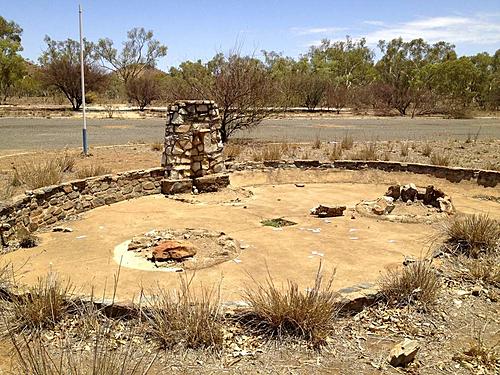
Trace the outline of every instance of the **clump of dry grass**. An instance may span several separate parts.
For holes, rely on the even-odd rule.
[[[476,258],[483,254],[494,253],[498,253],[500,240],[500,222],[492,218],[485,214],[475,214],[471,215],[461,215],[449,220],[443,227],[443,231],[447,239],[447,249],[453,253],[465,255],[469,257]]]
[[[162,151],[163,149],[163,142],[159,141],[158,141],[151,144],[151,150],[154,151]]]
[[[353,148],[354,142],[353,138],[347,132],[342,139],[341,142],[342,149],[347,150],[349,150]]]
[[[177,346],[188,348],[209,348],[215,350],[221,350],[223,343],[223,332],[220,320],[220,301],[219,290],[201,288],[196,293],[192,291],[191,284],[194,278],[188,279],[181,276],[179,289],[175,291],[157,290],[149,302],[144,316],[149,327],[150,332],[163,348],[171,348]]]
[[[242,152],[242,147],[240,144],[232,143],[227,143],[224,147],[224,156],[229,159],[234,159],[239,156]]]
[[[408,156],[409,152],[409,143],[407,142],[403,142],[401,145],[400,154],[401,156],[406,157]]]
[[[45,277],[39,278],[36,284],[28,288],[26,292],[13,300],[9,305],[10,325],[12,330],[17,332],[25,330],[39,330],[45,328],[52,328],[66,314],[69,304],[69,299],[72,288],[70,283],[63,284],[54,274],[49,274]]]
[[[337,143],[330,149],[330,151],[328,154],[328,158],[331,162],[332,161],[338,160],[342,158],[343,150],[342,145]]]
[[[85,166],[77,170],[76,174],[77,178],[81,179],[91,177],[109,174],[112,172],[111,169],[102,165],[95,164],[91,164],[87,166]]]
[[[431,145],[430,145],[427,141],[423,147],[421,152],[423,156],[428,157],[431,155],[433,150]]]
[[[320,135],[316,135],[315,139],[312,145],[312,148],[315,149],[320,149],[322,145],[322,142],[319,136]]]
[[[377,160],[377,144],[374,142],[368,142],[359,150],[353,154],[352,159],[355,160]]]
[[[281,160],[283,159],[284,149],[282,144],[271,144],[263,147],[259,149],[253,151],[252,156],[253,161],[262,161]]]
[[[493,374],[498,368],[500,362],[500,353],[499,349],[500,341],[490,345],[487,344],[484,336],[487,326],[486,324],[482,329],[478,330],[477,332],[470,341],[469,348],[458,354],[453,356],[453,360],[471,365],[478,369],[482,368],[479,373],[488,373],[491,369]]]
[[[108,338],[122,333],[115,332],[107,327],[99,327],[88,350],[73,350],[70,339],[58,338],[57,347],[47,344],[42,333],[36,333],[29,336],[23,334],[19,336],[10,335],[15,351],[15,359],[17,363],[16,372],[26,374],[49,375],[145,375],[149,373],[156,356],[147,362],[148,354],[140,348],[134,347],[130,341],[116,348]]]
[[[320,266],[316,275],[314,287],[302,291],[296,283],[289,280],[285,286],[281,287],[277,286],[269,274],[266,283],[261,283],[254,281],[255,286],[247,288],[245,292],[246,301],[251,305],[250,311],[245,316],[245,323],[251,328],[279,339],[288,336],[304,339],[310,342],[313,346],[317,347],[325,343],[326,338],[330,335],[339,310],[338,301],[338,294],[332,290],[333,275],[323,286],[323,277]]]
[[[451,162],[451,158],[449,154],[443,153],[432,153],[430,157],[430,163],[434,165],[444,166],[448,166]]]
[[[495,286],[500,287],[500,256],[493,254],[489,254],[478,258],[471,258],[461,255],[454,259],[453,260],[454,272],[461,278],[475,282],[480,281]]]
[[[57,155],[40,161],[35,159],[30,160],[13,167],[14,172],[11,182],[11,186],[20,186],[24,184],[33,189],[51,185],[58,184],[62,181],[63,173],[72,171],[76,162],[76,157],[66,152],[61,155]]]
[[[426,260],[418,260],[402,268],[390,269],[383,274],[379,280],[379,284],[382,292],[390,302],[399,305],[405,305],[418,303],[424,307],[431,305],[436,299],[439,294],[441,287],[441,283],[435,270],[430,261]]]

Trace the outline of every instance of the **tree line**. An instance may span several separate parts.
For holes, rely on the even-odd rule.
[[[227,123],[239,128],[257,122],[272,108],[288,109],[294,107],[329,108],[338,112],[347,107],[354,111],[371,111],[377,114],[411,116],[439,113],[455,117],[465,116],[471,109],[498,110],[500,106],[500,48],[492,55],[485,52],[470,56],[457,56],[454,45],[443,41],[431,44],[421,39],[407,41],[397,38],[390,41],[380,41],[377,48],[380,58],[376,60],[374,50],[369,47],[364,39],[354,40],[349,37],[341,41],[323,40],[319,46],[313,47],[296,59],[271,51],[262,51],[263,57],[243,56],[237,51],[216,54],[210,61],[186,61],[166,72],[155,69],[157,60],[167,55],[167,48],[154,38],[153,32],[139,27],[128,32],[121,48],[117,48],[112,40],[104,38],[94,42],[84,40],[84,63],[88,101],[128,99],[142,110],[156,100],[169,101],[179,98],[194,98],[213,99],[222,107]],[[79,42],[71,39],[56,41],[47,36],[45,40],[46,47],[36,63],[22,59],[22,27],[0,16],[0,99],[3,103],[11,96],[26,97],[54,95],[57,91],[65,96],[74,110],[78,110],[82,102],[80,86]]]

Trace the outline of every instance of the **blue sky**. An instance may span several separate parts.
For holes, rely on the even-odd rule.
[[[141,26],[154,31],[156,37],[168,47],[168,55],[158,63],[162,70],[188,59],[207,59],[220,51],[225,52],[237,45],[242,45],[243,52],[260,56],[260,49],[273,50],[295,57],[307,51],[308,47],[319,42],[322,38],[341,39],[348,35],[355,38],[366,37],[369,44],[374,48],[379,39],[389,39],[400,36],[406,39],[421,37],[431,42],[445,40],[455,44],[459,54],[472,54],[484,51],[493,52],[500,47],[500,0],[415,0],[411,1],[397,0],[306,0],[298,1],[256,0],[236,1],[224,0],[198,1],[182,0],[171,1],[125,0],[80,0],[84,11],[84,30],[86,38],[93,40],[107,36],[119,44],[125,39],[126,31],[135,26]],[[55,39],[78,38],[78,1],[66,0],[0,0],[0,15],[21,25],[24,30],[23,36],[24,56],[35,61],[45,47],[43,39],[46,34]]]

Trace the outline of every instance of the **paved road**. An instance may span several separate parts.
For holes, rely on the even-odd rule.
[[[272,119],[264,121],[260,126],[250,131],[239,132],[238,136],[269,141],[310,141],[318,137],[324,140],[333,140],[342,138],[348,132],[356,140],[449,139],[464,139],[470,134],[479,133],[479,137],[500,139],[500,119],[478,119],[468,120],[389,118],[340,119],[332,118],[290,118],[288,119]],[[50,149],[68,147],[79,147],[81,143],[81,119],[11,118],[0,118],[0,151],[21,150]],[[164,130],[164,119],[89,119],[88,124],[89,143],[93,145],[125,144],[131,142],[154,142],[162,139]]]

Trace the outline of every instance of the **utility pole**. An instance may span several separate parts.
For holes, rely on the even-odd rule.
[[[84,67],[84,56],[83,33],[83,22],[82,9],[80,4],[79,6],[79,22],[80,44],[80,52],[81,74],[81,91],[82,97],[83,119],[83,127],[82,131],[83,141],[83,152],[86,157],[88,154],[87,131],[86,116],[85,86]]]

